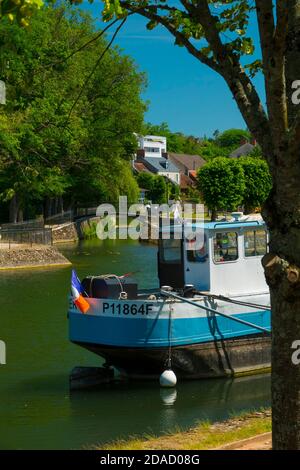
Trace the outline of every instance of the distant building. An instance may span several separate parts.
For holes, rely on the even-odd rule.
[[[167,140],[165,137],[148,135],[149,136],[138,136],[139,147],[137,151],[136,157],[133,163],[134,169],[137,172],[145,171],[161,175],[167,178],[172,182],[179,185],[183,192],[187,191],[189,187],[195,187],[197,172],[206,162],[203,158],[198,155],[192,155],[175,153],[167,151]]]
[[[139,147],[137,151],[136,157],[133,163],[133,166],[136,172],[146,171],[163,176],[175,184],[180,185],[180,172],[177,166],[171,161],[170,161],[166,152],[167,144],[167,137],[147,135],[149,136],[138,136]]]
[[[231,158],[238,158],[249,155],[254,149],[256,145],[256,141],[254,139],[251,143],[246,140],[244,140],[241,142],[241,146],[239,147],[235,150],[228,156]]]
[[[169,160],[173,162],[177,166],[180,171],[180,188],[182,192],[187,192],[190,187],[196,187],[196,181],[197,173],[198,169],[202,167],[207,162],[203,158],[198,155],[181,154],[170,152],[168,153]]]
[[[168,152],[168,156],[171,161],[179,168],[181,172],[188,176],[189,176],[190,171],[196,171],[203,166],[206,162],[201,156],[197,155],[182,154],[170,152]]]
[[[138,140],[139,148],[140,149],[144,151],[143,153],[145,158],[158,157],[162,157],[162,153],[166,152],[167,145],[167,141],[166,137],[158,136],[149,135],[145,136],[138,136]]]

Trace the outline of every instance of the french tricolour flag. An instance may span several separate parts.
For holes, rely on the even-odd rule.
[[[82,294],[83,292],[83,288],[79,280],[75,270],[72,270],[71,283],[71,289],[72,293],[73,301],[76,306],[82,313],[85,313],[89,310],[90,306],[86,299],[84,298]]]

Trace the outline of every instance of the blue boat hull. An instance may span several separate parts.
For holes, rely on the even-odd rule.
[[[210,315],[205,312],[199,313],[199,309],[173,313],[173,317],[169,315],[168,311],[161,308],[146,315],[123,315],[117,312],[103,312],[97,303],[94,313],[83,315],[72,307],[69,311],[69,332],[71,341],[103,357],[107,363],[116,367],[132,377],[152,378],[158,376],[166,368],[170,349],[171,351],[172,367],[178,377],[189,378],[204,378],[243,374],[266,369],[270,366],[270,358],[271,344],[270,335],[258,332],[258,330],[221,316]],[[267,329],[270,329],[270,311],[235,312],[233,316]]]
[[[171,349],[172,367],[178,378],[191,379],[210,378],[245,375],[253,373],[265,372],[270,368],[271,354],[271,343],[270,338],[263,335],[257,335],[244,338],[202,343],[185,346],[178,346]],[[141,379],[148,379],[157,378],[168,365],[169,348],[132,348],[112,347],[87,343],[75,343],[97,354],[106,360],[106,364],[114,366],[130,378]]]

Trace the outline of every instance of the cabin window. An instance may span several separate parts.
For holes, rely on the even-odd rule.
[[[213,241],[214,245],[214,261],[217,263],[221,263],[238,260],[238,236],[236,232],[220,232],[215,234]]]
[[[160,259],[161,263],[181,263],[181,240],[179,239],[164,239],[166,240],[161,240]]]
[[[262,256],[267,253],[267,234],[265,230],[256,230],[254,231],[246,231],[244,234],[244,245],[245,257]]]

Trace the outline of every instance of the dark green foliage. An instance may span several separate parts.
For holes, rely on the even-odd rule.
[[[139,187],[148,190],[147,195],[147,199],[151,200],[152,203],[161,204],[167,202],[168,193],[167,188],[167,184],[164,177],[160,175],[154,175],[146,172],[142,172],[137,175],[137,180]]]
[[[17,210],[35,209],[36,215],[42,212],[43,204],[46,199],[62,197],[68,205],[86,203],[116,202],[119,194],[127,194],[131,203],[138,199],[138,187],[132,175],[129,160],[137,145],[133,132],[140,132],[145,106],[139,97],[145,83],[145,76],[138,72],[134,63],[129,57],[123,55],[115,48],[108,51],[88,82],[87,78],[107,44],[106,39],[100,38],[78,53],[74,53],[79,47],[96,36],[92,18],[61,2],[57,7],[44,7],[31,18],[30,28],[24,29],[3,19],[0,23],[0,72],[7,85],[7,104],[0,107],[0,201],[5,205],[17,202]]]
[[[189,154],[192,155],[201,155],[202,143],[202,139],[192,136],[187,136],[182,133],[178,132],[172,132],[169,128],[167,123],[163,122],[162,124],[156,125],[149,123],[144,124],[143,131],[143,135],[154,135],[165,136],[167,139],[167,149],[169,152]]]
[[[238,206],[244,204],[245,212],[249,212],[264,203],[268,196],[272,186],[271,178],[267,164],[264,160],[250,157],[243,157],[239,159],[216,158],[208,163],[198,171],[198,188],[203,198],[204,202],[210,210],[236,210]]]
[[[242,202],[245,189],[245,184],[244,173],[239,161],[220,157],[209,162],[198,171],[198,188],[203,198],[204,202],[210,210],[235,210]]]
[[[251,137],[251,135],[249,131],[240,129],[228,129],[219,135],[216,140],[216,144],[221,147],[230,148],[236,148],[240,146],[245,140],[250,141]]]
[[[264,203],[268,196],[272,187],[272,180],[267,163],[263,160],[256,159],[243,157],[238,160],[244,172],[245,184],[246,182],[243,198],[243,203],[245,207],[245,212],[251,212],[254,208],[259,207]]]

